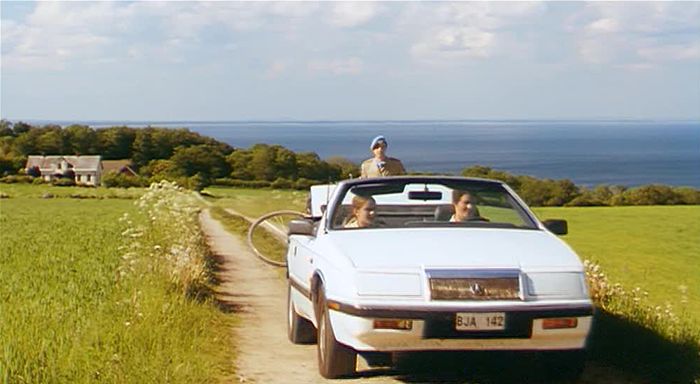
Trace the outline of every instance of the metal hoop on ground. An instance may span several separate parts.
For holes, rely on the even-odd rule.
[[[268,213],[260,217],[250,225],[247,235],[247,241],[249,246],[257,257],[263,261],[271,265],[281,267],[285,267],[287,266],[286,262],[277,261],[270,258],[260,252],[253,242],[253,237],[255,229],[260,225],[263,224],[263,229],[282,242],[286,244],[287,236],[286,228],[281,228],[267,221],[277,216],[282,216],[286,215],[291,216],[296,216],[302,218],[306,216],[302,213],[297,211],[287,210],[281,210]]]

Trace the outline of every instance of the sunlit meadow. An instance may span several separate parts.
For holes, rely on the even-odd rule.
[[[132,383],[159,382],[217,382],[231,377],[232,342],[230,332],[231,316],[220,312],[206,295],[209,276],[207,264],[208,254],[199,230],[196,200],[172,184],[162,183],[147,190],[140,199],[39,199],[32,193],[4,192],[11,197],[0,200],[0,341],[0,381],[16,383],[60,382],[90,383],[97,382]]]

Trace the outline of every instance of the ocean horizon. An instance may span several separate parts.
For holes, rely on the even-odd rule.
[[[650,184],[662,184],[700,188],[700,120],[649,120],[595,119],[591,120],[348,120],[306,121],[295,120],[273,121],[69,121],[24,120],[33,124],[82,124],[97,128],[113,126],[185,128],[227,143],[235,148],[247,148],[257,143],[283,146],[297,152],[316,152],[323,160],[337,155],[358,163],[370,156],[369,144],[373,137],[383,134],[389,142],[388,155],[401,159],[409,171],[459,174],[462,169],[478,164],[520,175],[529,175],[540,178],[569,179],[581,186],[610,185],[636,186]]]

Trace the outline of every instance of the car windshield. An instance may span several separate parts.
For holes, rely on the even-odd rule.
[[[513,197],[500,183],[470,180],[438,179],[425,181],[395,180],[387,179],[347,186],[342,192],[332,212],[331,229],[391,228],[406,227],[486,227],[509,228],[537,228],[533,220]]]

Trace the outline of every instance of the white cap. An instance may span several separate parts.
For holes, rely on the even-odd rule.
[[[387,146],[388,146],[388,142],[387,141],[383,135],[379,135],[372,140],[370,147],[371,150],[375,148],[376,146],[382,142]]]

